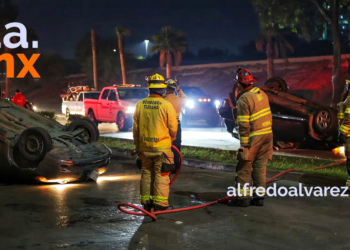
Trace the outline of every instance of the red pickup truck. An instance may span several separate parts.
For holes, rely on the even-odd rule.
[[[147,97],[149,92],[147,88],[135,87],[135,85],[126,85],[124,86],[117,86],[107,87],[103,88],[98,99],[97,100],[91,99],[85,99],[84,102],[85,111],[85,115],[90,117],[90,119],[97,124],[104,122],[111,123],[116,123],[118,127],[119,131],[125,131],[129,130],[132,126],[132,121],[135,108],[137,102]]]

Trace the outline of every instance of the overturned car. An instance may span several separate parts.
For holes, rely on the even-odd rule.
[[[75,181],[96,180],[100,174],[104,173],[109,165],[111,154],[111,150],[104,145],[98,142],[99,136],[99,132],[95,124],[88,119],[77,119],[67,126],[64,126],[55,121],[46,118],[10,102],[4,99],[0,99],[0,180],[5,181],[17,178],[25,180],[34,180],[45,182],[65,183]]]
[[[299,146],[318,148],[333,148],[341,145],[337,141],[337,113],[336,109],[318,104],[300,97],[288,93],[288,87],[286,83],[282,78],[276,77],[267,80],[261,89],[266,93],[269,99],[273,120],[272,126],[274,138],[274,145],[281,148],[288,144],[295,148]],[[222,106],[218,108],[218,112],[223,120],[228,132],[236,137],[237,131],[234,117],[236,102],[236,98],[238,94],[237,84],[235,84],[232,91],[229,95],[231,100],[231,105],[229,99],[223,99]]]

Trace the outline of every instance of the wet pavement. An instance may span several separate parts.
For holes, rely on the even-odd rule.
[[[116,209],[116,204],[123,202],[139,204],[139,186],[140,172],[132,161],[113,160],[109,170],[96,182],[49,185],[25,184],[1,184],[0,189],[0,249],[149,249],[315,249],[346,249],[350,247],[350,230],[346,222],[350,219],[350,198],[318,197],[301,197],[297,198],[279,197],[266,198],[264,207],[251,207],[246,208],[232,207],[223,204],[218,204],[202,209],[158,216],[158,220],[154,222],[147,218],[124,214]],[[170,203],[176,207],[186,207],[221,198],[226,196],[227,187],[233,185],[234,173],[230,172],[185,168],[171,189]],[[298,185],[298,183],[279,180],[278,185],[291,186]]]

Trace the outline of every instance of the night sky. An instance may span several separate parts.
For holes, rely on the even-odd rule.
[[[75,46],[84,34],[93,28],[100,35],[106,37],[115,36],[115,26],[131,29],[131,36],[126,38],[125,42],[128,51],[138,55],[144,55],[145,47],[143,41],[158,33],[161,27],[169,25],[185,33],[189,46],[190,51],[196,53],[198,49],[208,46],[224,49],[237,53],[238,46],[242,45],[259,36],[259,27],[256,14],[249,0],[126,0],[120,1],[114,0],[17,0],[20,10],[18,21],[31,28],[35,29],[39,36],[39,50],[44,53],[60,53],[67,58],[74,58]]]

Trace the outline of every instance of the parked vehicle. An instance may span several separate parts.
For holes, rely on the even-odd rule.
[[[96,124],[103,122],[112,123],[116,123],[120,131],[126,131],[132,127],[132,121],[135,108],[137,102],[147,97],[149,92],[147,88],[143,88],[133,85],[127,84],[129,85],[107,87],[103,88],[98,99],[85,99],[84,103],[85,107],[85,115],[90,117],[91,121],[92,121]]]
[[[215,103],[210,96],[204,93],[200,88],[196,87],[185,86],[181,88],[187,97],[187,101],[186,105],[182,110],[182,124],[186,125],[188,121],[195,120],[205,120],[209,126],[214,127],[218,125],[219,117],[217,113]]]
[[[63,115],[64,113],[67,119],[68,119],[70,114],[75,115],[85,115],[85,111],[84,102],[85,99],[98,99],[99,95],[100,95],[100,91],[82,91],[74,98],[66,98],[66,95],[62,95],[62,104],[61,108]]]
[[[80,180],[97,179],[99,175],[105,172],[110,161],[111,150],[98,141],[99,136],[99,132],[95,124],[88,119],[78,119],[74,121],[68,126],[64,126],[53,120],[44,117],[4,99],[0,99],[0,179],[5,180],[9,180],[15,178],[30,180],[35,180],[43,182],[64,183]]]
[[[318,104],[300,97],[287,93],[288,87],[286,83],[282,78],[275,77],[267,80],[261,90],[265,91],[269,99],[273,118],[273,123],[272,127],[273,131],[275,144],[279,141],[283,142],[300,143],[307,141],[311,139],[324,142],[331,148],[341,145],[337,141],[337,113],[336,109]],[[236,99],[238,93],[237,88],[237,84],[235,84],[230,95],[233,107],[229,104],[229,100],[225,99],[222,103],[222,106],[218,108],[218,112],[223,119],[228,132],[232,134],[237,133],[235,130],[236,125],[234,115],[235,111]]]

